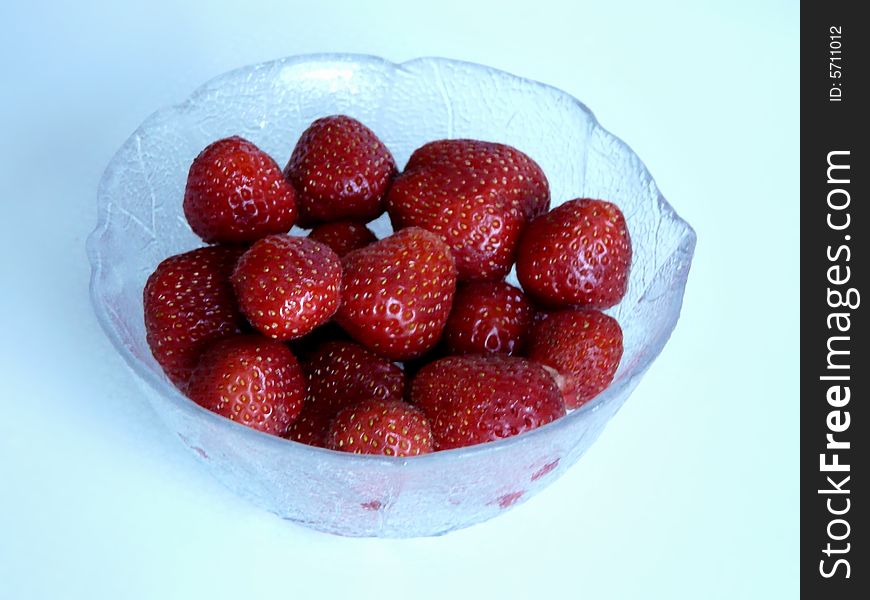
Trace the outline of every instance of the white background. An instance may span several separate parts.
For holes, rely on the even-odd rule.
[[[85,0],[75,3],[0,3],[0,133],[0,524],[0,598],[346,598],[693,598],[789,598],[797,596],[798,492],[798,3],[784,0],[692,2],[446,2],[415,8],[412,2],[214,2],[175,8],[174,2],[112,3]],[[283,56],[320,51],[363,52],[398,61],[429,54],[483,63],[560,87],[581,99],[643,158],[671,203],[697,229],[699,241],[680,323],[672,339],[628,403],[580,463],[540,495],[497,519],[441,538],[400,541],[342,539],[290,525],[236,498],[200,470],[194,458],[163,428],[103,335],[89,307],[84,239],[95,222],[95,191],[101,171],[116,149],[152,110],[184,99],[197,85],[228,69]]]

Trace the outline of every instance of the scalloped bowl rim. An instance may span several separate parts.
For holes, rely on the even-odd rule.
[[[618,385],[611,385],[592,400],[553,422],[519,435],[482,444],[399,459],[374,455],[352,454],[311,446],[258,431],[207,410],[185,396],[166,379],[135,357],[112,325],[98,288],[103,268],[98,242],[108,229],[109,202],[105,200],[104,187],[115,172],[126,167],[118,162],[123,151],[128,145],[136,143],[137,137],[155,121],[173,113],[185,111],[210,90],[242,73],[265,68],[294,65],[307,62],[336,61],[358,63],[378,63],[403,72],[409,64],[435,62],[466,65],[498,73],[513,79],[524,86],[549,90],[568,100],[589,116],[594,127],[599,127],[624,149],[637,156],[627,144],[600,125],[593,112],[581,101],[559,88],[477,63],[438,57],[419,57],[399,64],[374,55],[333,53],[296,55],[237,68],[212,78],[198,87],[182,102],[160,108],[147,117],[117,150],[101,176],[98,191],[98,223],[85,242],[91,267],[90,290],[91,303],[103,330],[132,371],[157,392],[168,397],[183,410],[191,410],[226,427],[235,428],[239,434],[258,437],[262,443],[277,444],[292,452],[323,453],[350,463],[370,464],[374,462],[393,467],[400,467],[411,462],[417,464],[440,460],[445,456],[461,456],[497,452],[510,445],[528,443],[539,436],[545,436],[561,427],[570,427],[574,421],[603,407],[622,390],[644,375],[666,344],[667,338],[660,348],[636,364]],[[648,176],[658,198],[659,209],[669,213],[685,230],[683,237],[687,241],[690,259],[694,252],[696,235],[690,224],[680,217],[660,192],[652,176],[641,159],[637,157],[644,173]],[[663,265],[653,276],[654,280],[667,265]],[[668,338],[676,326],[677,318],[668,334]]]

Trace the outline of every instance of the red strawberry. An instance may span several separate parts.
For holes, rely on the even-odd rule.
[[[419,409],[404,402],[393,400],[369,399],[342,409],[332,422],[327,437],[328,447],[334,450],[359,454],[372,454],[401,457],[414,456],[431,452],[433,447],[430,423]]]
[[[256,335],[243,335],[220,340],[205,351],[191,377],[188,392],[190,398],[207,409],[255,429],[275,435],[285,435],[290,425],[298,416],[302,408],[305,394],[305,378],[292,352],[282,343]]]
[[[242,310],[252,325],[262,333],[278,340],[288,340],[303,336],[329,320],[337,309],[340,300],[341,268],[338,256],[327,245],[305,238],[279,234],[261,239],[250,247],[241,257],[232,276],[232,282]]]
[[[537,218],[528,226],[517,251],[517,274],[522,287],[531,298],[549,307],[583,306],[589,308],[607,308],[619,302],[626,292],[632,255],[631,242],[624,216],[616,205],[602,200],[576,199],[557,207],[547,214]]]
[[[401,400],[404,394],[405,382],[404,372],[392,362],[355,343],[342,341],[326,341],[313,350],[302,364],[307,379],[307,392],[305,405],[299,419],[290,427],[289,438],[306,444],[324,447],[328,427],[332,419],[340,409],[367,399]]]
[[[451,313],[446,325],[443,338],[448,351],[453,354],[500,353],[513,354],[519,351],[525,342],[527,331],[533,320],[534,309],[521,290],[505,282],[473,282],[462,285],[457,289]]]
[[[291,349],[301,362],[305,362],[318,351],[321,345],[327,342],[336,341],[349,341],[350,337],[333,319],[303,337],[292,340],[289,343]]]
[[[456,269],[449,248],[435,235],[419,228],[408,228],[361,249],[351,252],[343,258],[344,273],[341,305],[334,318],[355,340],[393,360],[405,360],[422,355],[437,343],[449,314],[456,284]]]
[[[576,408],[595,397],[610,384],[618,367],[623,351],[623,337],[621,328],[615,319],[596,310],[567,310],[552,313],[535,327],[531,333],[527,355],[529,359],[551,368],[557,372],[556,378],[567,408]]]
[[[334,414],[341,408],[360,401],[372,398],[387,400],[401,400],[404,394],[405,378],[402,369],[392,362],[359,345],[349,342],[336,341],[323,343],[302,366],[308,381],[307,407]]]
[[[456,260],[459,280],[498,280],[505,276],[513,263],[516,246],[528,219],[546,209],[549,203],[549,193],[547,181],[540,169],[533,161],[515,149],[503,145],[471,140],[445,140],[424,145],[413,154],[405,170],[393,183],[387,197],[387,207],[394,229],[417,226],[436,233],[450,246]]]
[[[432,163],[446,163],[464,171],[471,169],[480,176],[494,178],[507,187],[507,197],[521,207],[526,217],[530,219],[547,212],[550,201],[549,183],[540,166],[526,154],[511,146],[492,142],[464,139],[449,139],[430,142],[419,148],[411,155],[405,170],[409,171]]]
[[[403,361],[402,366],[407,381],[410,381],[422,368],[435,361],[439,360],[448,356],[448,352],[444,344],[440,343],[431,350],[418,357]],[[406,386],[406,396],[408,395],[410,386]]]
[[[557,387],[552,378],[543,367],[524,359],[494,354],[451,357],[434,362],[423,368],[411,383],[411,401],[425,412],[431,423],[436,449],[441,450],[472,445],[509,437],[534,429],[565,415],[565,408]]]
[[[342,257],[353,250],[364,247],[378,239],[365,224],[351,221],[336,221],[321,224],[313,228],[307,237],[325,244],[334,250],[338,256]]]
[[[310,410],[306,404],[303,409],[298,418],[291,424],[285,437],[288,439],[311,446],[323,448],[327,448],[327,436],[331,422],[335,415],[329,413]]]
[[[193,231],[207,242],[224,242],[237,243],[254,241],[268,234],[288,232],[295,222],[297,214],[295,192],[285,179],[275,161],[251,142],[239,137],[230,137],[212,143],[197,156],[190,167],[183,203],[184,213]]]
[[[393,227],[398,230],[411,226],[424,228],[440,236],[449,246],[455,257],[459,281],[488,281],[502,279],[509,271],[514,261],[515,251],[526,221],[519,210],[506,205],[490,194],[474,189],[463,189],[457,185],[447,190],[434,190],[432,185],[452,185],[455,181],[449,171],[434,168],[412,173],[402,179],[402,184],[391,197],[390,214]],[[418,195],[406,202],[406,193]]]
[[[201,353],[210,342],[240,332],[244,322],[230,283],[230,275],[244,248],[232,246],[212,246],[198,249],[168,258],[161,262],[148,279],[143,292],[146,339],[156,360],[176,386],[183,390]]]
[[[370,129],[355,119],[342,115],[320,118],[312,123],[301,136],[284,171],[285,175],[297,190],[300,215],[300,225],[307,226],[318,222],[349,219],[368,222],[383,213],[383,198],[396,171],[396,164],[388,149]]]

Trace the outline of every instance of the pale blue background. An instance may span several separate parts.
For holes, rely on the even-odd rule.
[[[415,9],[412,2],[213,2],[179,9],[167,1],[110,4],[85,0],[74,3],[1,3],[0,132],[0,370],[0,599],[61,598],[390,598],[529,597],[590,598],[792,598],[797,596],[798,516],[798,4],[782,0],[716,2],[528,2],[515,9],[507,2],[442,2]],[[84,241],[95,220],[95,189],[102,169],[116,148],[155,108],[182,100],[195,86],[230,68],[288,55],[322,51],[363,52],[398,60],[436,54],[483,63],[564,88],[590,105],[605,126],[626,140],[641,156],[676,209],[696,227],[700,238],[682,317],[673,338],[628,403],[580,463],[538,497],[493,521],[440,538],[398,541],[333,538],[291,525],[235,498],[200,470],[195,460],[161,425],[102,334],[89,308]]]

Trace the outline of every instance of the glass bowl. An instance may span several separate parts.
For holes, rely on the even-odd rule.
[[[375,57],[348,55],[314,55],[288,58],[232,71],[203,85],[184,103],[157,111],[125,142],[107,167],[98,189],[99,222],[88,241],[92,302],[101,326],[131,369],[160,418],[223,484],[282,518],[320,530],[350,536],[406,537],[436,535],[484,521],[527,499],[559,477],[593,443],[664,346],[677,322],[696,238],[692,229],[665,201],[642,162],[627,145],[601,127],[584,104],[560,90],[487,67],[439,58],[422,58],[397,65]],[[202,245],[182,216],[182,198],[189,164],[202,148],[218,138],[238,134],[253,141],[284,165],[302,131],[316,118],[337,113],[352,115],[374,129],[402,166],[415,148],[433,139],[465,137],[507,143],[525,151],[540,164],[549,178],[554,205],[579,196],[614,200],[624,210],[635,248],[627,298],[611,311],[624,329],[624,357],[612,385],[594,400],[552,424],[507,440],[406,459],[354,455],[314,448],[254,431],[203,409],[174,389],[147,348],[143,319],[142,290],[147,277],[163,258]],[[372,225],[380,238],[390,230],[386,216]]]

